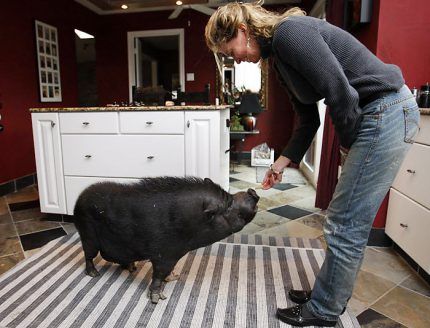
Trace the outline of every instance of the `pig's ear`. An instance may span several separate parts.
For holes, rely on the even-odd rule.
[[[249,188],[247,191],[247,193],[251,195],[254,199],[258,201],[260,197],[259,197],[254,189]]]
[[[216,204],[209,204],[205,210],[204,209],[205,216],[206,214],[207,219],[211,220],[217,212],[218,212],[219,208]]]
[[[209,178],[204,178],[204,183],[211,184],[213,184],[213,181]]]

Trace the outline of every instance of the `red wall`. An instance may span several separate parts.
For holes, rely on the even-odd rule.
[[[0,102],[3,107],[0,111],[2,118],[1,123],[6,129],[0,133],[0,184],[35,172],[35,165],[30,113],[27,108],[36,107],[61,107],[77,105],[77,81],[74,28],[81,29],[96,36],[97,80],[100,106],[115,101],[128,100],[128,80],[127,31],[151,29],[184,28],[185,40],[185,72],[195,72],[195,81],[186,83],[186,91],[203,91],[205,83],[210,83],[212,90],[212,101],[214,103],[216,68],[212,53],[207,48],[204,41],[204,29],[208,16],[192,10],[184,10],[176,20],[168,20],[169,11],[102,16],[96,15],[86,8],[71,0],[45,0],[29,1],[21,2],[4,2],[0,11],[0,42],[2,46],[0,56]],[[34,24],[35,19],[57,27],[59,35],[60,68],[63,100],[61,103],[41,103],[39,99]]]
[[[100,105],[116,101],[128,101],[128,69],[127,46],[127,31],[133,31],[180,28],[184,28],[185,58],[185,73],[195,73],[195,81],[186,82],[185,87],[186,91],[203,91],[205,83],[210,83],[212,91],[212,100],[214,104],[214,94],[216,74],[216,68],[214,58],[212,54],[205,45],[204,36],[204,28],[209,17],[193,10],[184,10],[177,19],[169,20],[170,11],[165,11],[131,14],[102,16],[101,21],[103,28],[97,36],[96,41],[98,88]]]
[[[27,110],[31,107],[68,106],[77,105],[77,81],[74,36],[73,28],[81,28],[90,33],[94,31],[96,27],[97,16],[73,1],[65,0],[28,1],[3,1],[0,13],[0,43],[1,47],[0,60],[0,102],[2,106],[0,113],[2,117],[0,122],[6,129],[0,133],[0,183],[35,172],[35,166],[30,112]],[[59,103],[43,103],[39,102],[38,79],[34,23],[36,19],[54,26],[58,29],[61,80],[63,101]]]
[[[406,81],[409,87],[417,86],[418,87],[430,80],[430,1],[426,0],[416,0],[412,1],[396,0],[379,0],[380,4],[379,15],[379,27],[377,48],[376,55],[384,61],[396,64],[401,68]]]
[[[353,34],[384,62],[395,64],[401,68],[406,84],[410,87],[414,86],[418,87],[430,80],[430,26],[429,22],[430,12],[430,2],[427,0],[415,0],[412,7],[411,2],[400,0],[375,0],[373,4],[373,14],[371,23],[363,26]],[[381,228],[385,226],[386,216],[388,204],[388,195],[384,200],[379,210],[372,227]]]

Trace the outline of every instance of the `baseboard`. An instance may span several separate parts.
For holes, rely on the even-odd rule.
[[[4,183],[0,184],[0,196],[3,196],[17,191],[26,187],[34,184],[37,182],[37,178],[36,173],[29,175],[12,180]]]
[[[398,254],[405,260],[414,271],[418,273],[421,278],[428,284],[430,285],[430,275],[411,258],[402,248],[395,243],[393,243],[393,248],[396,252]]]
[[[385,228],[372,228],[369,237],[367,245],[369,246],[386,247],[391,247],[393,244],[392,240],[387,236],[385,232]]]

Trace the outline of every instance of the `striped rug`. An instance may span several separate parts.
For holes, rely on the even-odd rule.
[[[190,252],[178,262],[175,272],[180,273],[180,279],[167,284],[165,290],[167,299],[154,306],[146,297],[152,271],[150,262],[138,265],[138,271],[132,274],[116,265],[97,258],[96,265],[101,274],[98,278],[91,278],[84,274],[84,258],[78,234],[74,234],[50,242],[37,253],[0,277],[0,327],[150,327],[238,327],[242,328],[289,327],[275,318],[276,308],[294,305],[286,296],[289,288],[308,289],[314,284],[315,276],[323,262],[324,250],[316,247],[285,247],[290,241],[281,238],[282,247],[270,246],[277,238],[249,236],[232,237],[207,247]],[[338,323],[338,327],[359,327],[357,320],[347,310]],[[292,240],[293,244],[313,246],[311,242]],[[250,241],[257,243],[251,246]]]

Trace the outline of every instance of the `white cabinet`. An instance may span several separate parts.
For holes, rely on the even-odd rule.
[[[35,148],[35,156],[37,168],[39,195],[41,211],[47,213],[53,213],[66,214],[65,192],[63,175],[62,154],[59,127],[59,119],[57,113],[40,113],[38,114],[32,114],[32,122],[33,136]]]
[[[207,177],[211,177],[213,181],[219,184],[226,190],[228,190],[229,180],[229,128],[226,123],[229,114],[227,110],[220,112],[185,112],[185,119],[186,124],[185,133],[186,176],[194,176],[202,178]]]
[[[430,161],[430,115],[421,115],[420,130],[415,141],[403,162],[390,191],[389,201],[386,226],[386,232],[392,239],[399,246],[417,263],[428,273],[430,273],[430,257],[427,252],[430,248],[430,239],[428,236],[430,229],[430,199],[428,190],[430,182],[430,174],[428,168]]]
[[[166,176],[195,176],[203,178],[208,177],[228,191],[229,177],[229,130],[227,122],[229,109],[217,110],[170,111],[94,112],[32,113],[36,160],[42,212],[66,214],[72,215],[75,202],[81,191],[91,184],[100,181],[117,181],[123,183],[134,182],[143,177]]]

